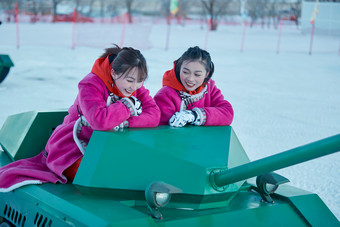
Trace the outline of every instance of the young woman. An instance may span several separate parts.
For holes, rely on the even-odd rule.
[[[73,105],[69,108],[68,113],[62,124],[57,127],[49,139],[43,151],[38,155],[32,158],[19,160],[0,168],[0,192],[6,192],[27,184],[39,184],[45,182],[57,183],[58,182],[65,183],[69,180],[72,181],[80,164],[82,157],[93,130],[118,130],[125,127],[157,127],[160,117],[160,110],[146,88],[144,88],[143,83],[147,77],[147,67],[145,59],[139,51],[132,48],[122,48],[115,46],[116,47],[106,49],[105,53],[98,59],[96,60],[90,73],[78,83],[79,92]]]
[[[182,127],[188,124],[199,125],[231,125],[233,118],[233,110],[231,105],[223,96],[220,90],[216,87],[215,83],[211,78],[214,71],[214,65],[208,52],[196,46],[188,49],[179,59],[174,62],[174,68],[164,73],[163,80],[163,87],[157,93],[154,98],[161,111],[160,125],[168,124],[175,127]]]

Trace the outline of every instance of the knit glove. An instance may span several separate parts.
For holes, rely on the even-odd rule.
[[[124,129],[123,128],[129,127],[128,121],[126,120],[112,129],[115,131],[119,131],[120,129],[120,131]]]
[[[137,97],[132,96],[131,97],[127,98],[129,97],[122,98],[120,101],[126,106],[127,106],[130,111],[132,117],[133,116],[139,116],[142,112],[142,105],[141,101],[136,98]]]
[[[175,127],[182,127],[189,123],[195,124],[196,121],[199,121],[199,116],[200,116],[196,111],[188,110],[182,110],[184,111],[177,112],[171,117],[169,121],[169,125]]]

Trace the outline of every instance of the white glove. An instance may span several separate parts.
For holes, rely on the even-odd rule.
[[[124,123],[120,123],[122,124],[116,126],[116,127],[113,128],[114,131],[118,131],[119,129],[123,129],[124,127]]]
[[[118,99],[120,98],[112,93],[111,92],[107,99],[106,106],[108,106],[113,103],[114,103],[118,100],[120,100]]]
[[[124,127],[125,128],[130,126],[129,125],[128,120],[126,120],[112,129],[115,131],[122,131]]]
[[[177,112],[171,117],[169,121],[169,125],[175,127],[182,127],[189,123],[194,123],[197,117],[198,116],[196,112],[189,110],[185,110],[183,111]]]
[[[141,101],[136,98],[137,97],[132,96],[128,98],[126,97],[121,99],[121,102],[128,107],[131,113],[131,116],[139,116],[142,112],[142,105]]]

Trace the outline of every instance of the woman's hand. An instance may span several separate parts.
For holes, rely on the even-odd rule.
[[[132,96],[128,98],[126,97],[121,99],[121,102],[126,106],[127,106],[131,113],[131,116],[139,116],[142,112],[142,105],[141,101],[136,98],[137,97]]]

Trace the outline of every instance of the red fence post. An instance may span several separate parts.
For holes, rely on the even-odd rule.
[[[242,35],[242,39],[241,44],[240,52],[243,52],[244,48],[244,44],[246,31],[247,26],[247,22],[245,19],[244,23],[244,27]]]
[[[124,43],[125,36],[125,32],[128,20],[129,14],[127,11],[124,15],[124,21],[121,37],[120,43],[120,47],[122,47]]]
[[[280,43],[282,31],[282,27],[283,21],[284,20],[280,19],[279,30],[279,35],[278,40],[277,49],[276,53],[279,54],[280,48]]]
[[[208,40],[209,33],[212,25],[211,22],[212,24],[212,20],[211,17],[208,21],[207,28],[206,36],[205,40],[204,49],[207,50]]]
[[[170,31],[171,29],[170,30],[171,26],[171,18],[172,20],[171,14],[169,14],[167,20],[167,26],[168,24],[167,30],[166,43],[165,50],[168,50],[169,44]]]
[[[19,33],[19,27],[18,12],[18,5],[19,4],[15,3],[15,16],[16,28],[17,48],[21,47],[20,46]]]
[[[75,29],[77,17],[77,12],[76,8],[74,8],[72,20],[73,25],[72,28],[72,49],[75,49],[75,44],[76,46],[75,41],[76,43],[75,38],[76,35],[75,34]]]
[[[312,53],[313,38],[314,35],[315,23],[312,23],[311,39],[310,42],[309,55],[313,54]]]

